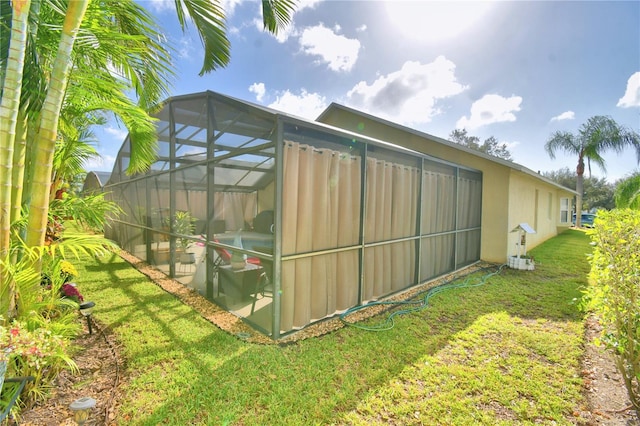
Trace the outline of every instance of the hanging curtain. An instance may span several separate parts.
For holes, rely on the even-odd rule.
[[[358,244],[360,205],[360,158],[327,149],[320,150],[294,142],[285,142],[284,159],[282,252],[284,256],[353,245]],[[302,327],[312,322],[353,306],[357,303],[358,282],[358,250],[286,261],[282,262],[281,331],[287,331]]]
[[[458,197],[459,215],[460,216],[458,225],[459,229],[463,229],[480,226],[481,210],[481,204],[482,184],[480,180],[476,179],[471,179],[464,177],[459,177],[459,189],[460,193]]]
[[[367,181],[365,186],[367,199],[365,223],[365,237],[367,242],[378,242],[397,238],[410,237],[416,235],[416,227],[419,181],[419,172],[417,168],[381,160],[370,157],[367,161]],[[415,242],[407,241],[366,248],[365,256],[363,300],[370,300],[406,288],[415,283]]]
[[[207,201],[207,195],[206,191],[199,191],[183,189],[175,192],[176,206],[176,210],[181,211],[189,211],[194,217],[205,220],[207,215],[206,209]]]
[[[458,228],[461,230],[480,226],[481,218],[481,193],[482,185],[481,180],[477,179],[469,178],[461,174],[458,181],[459,194],[458,199]],[[458,259],[459,267],[479,259],[480,232],[477,230],[465,232],[460,234],[459,239]]]
[[[423,170],[422,223],[423,235],[446,232],[455,230],[456,218],[456,177],[453,171],[427,170]],[[421,268],[421,279],[425,280],[444,273],[454,269],[454,244],[455,240],[453,235],[436,236],[423,239],[423,248]]]
[[[214,220],[224,220],[227,231],[235,231],[245,228],[245,222],[250,223],[256,215],[257,203],[257,193],[225,192],[216,192],[214,195]]]

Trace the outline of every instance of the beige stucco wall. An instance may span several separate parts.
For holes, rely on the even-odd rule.
[[[508,255],[513,254],[517,236],[510,232],[518,223],[527,222],[532,226],[537,223],[541,230],[527,241],[531,248],[550,237],[556,235],[559,215],[559,196],[570,197],[570,193],[562,190],[535,177],[515,170],[508,166],[453,146],[442,143],[371,118],[340,109],[330,109],[324,113],[320,120],[325,123],[424,153],[459,165],[483,171],[483,203],[481,247],[481,259],[491,262],[501,263],[506,261]],[[549,204],[548,193],[552,193],[552,219],[548,219]],[[536,190],[538,190],[538,201],[536,205]]]
[[[536,246],[557,234],[559,229],[568,227],[568,223],[560,224],[560,198],[572,198],[571,193],[521,172],[511,170],[509,182],[509,230],[513,229],[519,224],[525,222],[535,229],[536,233],[527,235],[527,250]],[[517,233],[509,233],[509,255],[515,254],[518,237]]]

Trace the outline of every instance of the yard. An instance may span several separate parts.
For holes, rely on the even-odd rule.
[[[141,425],[225,424],[258,425],[345,424],[575,424],[586,423],[589,412],[581,363],[584,352],[584,314],[579,309],[579,301],[589,267],[586,255],[590,249],[588,237],[581,231],[569,230],[531,251],[537,262],[536,271],[504,270],[482,286],[444,291],[432,298],[428,307],[420,312],[397,317],[394,328],[380,333],[345,327],[322,336],[285,345],[249,343],[216,327],[188,305],[160,288],[117,256],[83,263],[77,285],[97,304],[94,316],[111,340],[116,340],[125,365],[121,365],[115,423]],[[100,401],[100,395],[94,395],[103,406],[111,401]]]

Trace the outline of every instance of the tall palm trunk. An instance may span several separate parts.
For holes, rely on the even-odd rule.
[[[11,214],[10,219],[11,223],[20,219],[24,186],[26,147],[28,124],[25,110],[21,108],[18,115],[18,119],[16,127],[16,135],[14,145],[12,179],[11,206]]]
[[[12,166],[17,120],[21,94],[23,75],[23,68],[27,42],[28,20],[31,0],[13,0],[12,5],[12,23],[8,55],[2,90],[2,98],[0,102],[0,260],[7,263],[0,264],[0,294],[2,298],[0,305],[0,315],[4,315],[8,318],[12,318],[17,310],[15,281],[10,273],[2,265],[9,265],[8,260],[10,244],[10,225],[12,205]]]
[[[27,246],[40,246],[44,244],[48,216],[49,196],[49,190],[51,185],[53,158],[60,113],[67,83],[72,64],[71,55],[76,36],[90,0],[71,0],[68,6],[62,30],[62,34],[57,53],[53,66],[50,83],[42,109],[37,133],[33,145],[30,149],[30,153],[34,166],[33,183],[29,208],[29,216],[26,240]]]
[[[8,57],[2,91],[2,99],[0,103],[0,258],[4,258],[8,254],[10,241],[11,198],[12,178],[12,167],[16,127],[20,101],[22,85],[24,60],[27,42],[28,20],[31,0],[13,0],[12,5],[12,23]],[[4,282],[4,271],[0,267],[0,282]]]

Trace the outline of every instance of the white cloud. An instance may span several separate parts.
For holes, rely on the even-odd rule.
[[[148,0],[149,3],[152,9],[157,13],[161,13],[167,11],[175,11],[175,1],[173,0]]]
[[[90,159],[84,163],[84,169],[88,171],[107,171],[111,172],[116,160],[115,156],[107,155],[104,154],[99,157]]]
[[[361,81],[347,93],[347,103],[351,106],[391,120],[405,124],[415,124],[429,122],[433,116],[440,112],[436,105],[437,101],[456,95],[469,88],[458,82],[455,76],[455,64],[443,56],[439,56],[432,62],[427,64],[411,61],[405,62],[400,70],[378,78],[371,84]]]
[[[223,0],[221,1],[222,5],[222,8],[225,12],[226,17],[228,18],[232,16],[235,10],[235,7],[240,4],[243,0]]]
[[[286,113],[313,120],[322,113],[328,104],[328,103],[325,97],[317,93],[309,93],[304,89],[297,95],[287,90],[278,95],[276,101],[267,106]]]
[[[306,54],[319,56],[322,63],[327,63],[330,69],[334,71],[350,71],[357,60],[360,47],[360,42],[356,39],[350,39],[344,36],[336,34],[334,31],[340,31],[339,26],[332,30],[321,24],[317,26],[304,29],[300,35],[299,42],[302,49]]]
[[[630,76],[627,82],[627,86],[626,91],[623,97],[618,100],[617,106],[620,107],[625,108],[637,106],[640,106],[640,71]]]
[[[575,114],[573,111],[569,110],[562,113],[550,119],[552,120],[549,121],[554,121],[571,120],[575,118]]]
[[[113,137],[114,140],[118,142],[122,142],[128,134],[128,130],[125,128],[111,127],[113,126],[107,126],[103,128],[104,132]]]
[[[178,57],[184,59],[191,59],[196,52],[196,46],[197,46],[189,36],[184,36],[179,39],[178,46],[176,49]]]
[[[302,0],[297,3],[296,8],[296,13],[302,11],[302,10],[307,8],[311,9],[316,8],[314,7],[322,1],[323,0]]]
[[[248,90],[256,95],[256,97],[257,101],[262,102],[263,99],[266,92],[265,84],[261,82],[259,83],[254,83],[250,86]]]
[[[360,27],[356,28],[356,31],[359,32],[365,32],[367,29],[367,25],[365,24],[361,25]]]
[[[471,113],[468,119],[465,115],[456,122],[456,128],[474,129],[489,124],[501,122],[511,122],[516,120],[515,112],[520,111],[520,106],[522,102],[522,97],[518,96],[512,96],[507,98],[494,94],[489,94],[474,102],[471,107]]]

